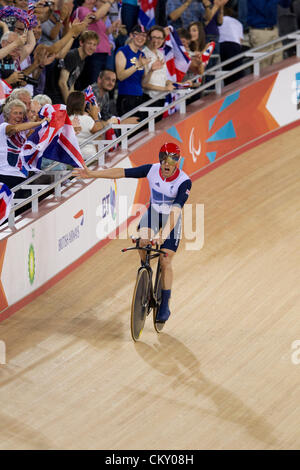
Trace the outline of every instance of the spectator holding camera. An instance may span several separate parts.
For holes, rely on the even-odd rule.
[[[27,82],[33,85],[33,94],[43,94],[45,89],[46,81],[46,73],[50,64],[52,65],[56,58],[63,59],[68,52],[72,45],[74,40],[86,27],[86,23],[77,23],[72,25],[63,38],[56,42],[51,46],[47,46],[43,44],[37,44],[28,61],[28,67],[23,72],[27,75],[32,75],[26,78],[26,82],[19,84],[26,85]],[[38,43],[41,35],[41,29],[39,21],[38,21],[36,26],[32,30]]]
[[[26,85],[26,81],[24,81],[24,76],[27,72],[27,70],[21,70],[20,63],[27,57],[27,53],[31,48],[24,50],[27,38],[27,33],[25,33],[21,36],[14,32],[8,32],[3,35],[1,39],[0,59],[1,63],[0,65],[1,69],[1,78],[5,80],[9,85],[14,86],[21,84],[22,86]],[[5,56],[1,56],[1,51],[3,51],[2,54]]]
[[[15,65],[18,70],[21,70],[21,65],[24,60],[30,55],[33,50],[35,46],[36,42],[34,34],[32,30],[26,31],[25,28],[21,30],[23,31],[18,32],[14,31],[15,35],[20,35],[22,38],[23,45],[21,45],[15,49],[14,53],[14,59]],[[10,55],[12,56],[12,52]]]
[[[18,38],[18,35],[22,37],[22,46],[21,44],[7,56],[6,63],[10,65],[11,71],[7,76],[11,74],[15,70],[23,70],[27,68],[30,62],[26,60],[33,50],[36,43],[35,37],[32,29],[37,23],[35,18],[29,18],[26,12],[18,8],[12,7],[4,7],[0,12],[0,17],[2,21],[6,23],[10,31],[16,35],[14,38]],[[13,42],[12,37],[9,33],[6,33],[2,36],[1,41],[6,41],[3,46],[7,45],[7,40],[9,43]]]

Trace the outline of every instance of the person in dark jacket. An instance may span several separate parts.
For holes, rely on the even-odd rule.
[[[248,16],[247,21],[249,28],[249,41],[251,47],[256,47],[272,41],[279,37],[277,24],[278,16],[277,11],[278,5],[287,8],[291,5],[291,0],[248,0]],[[261,62],[261,68],[265,67],[281,61],[283,58],[282,52],[278,52],[272,56],[265,59]],[[278,43],[274,45],[267,46],[258,52],[268,52],[280,47],[281,43]]]

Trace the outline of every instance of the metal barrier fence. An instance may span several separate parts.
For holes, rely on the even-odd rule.
[[[295,47],[296,49],[296,57],[300,59],[300,30],[279,38],[270,42],[244,52],[214,66],[206,70],[203,76],[215,76],[212,80],[196,88],[176,90],[177,99],[167,106],[161,108],[155,106],[155,102],[159,99],[164,98],[169,92],[162,92],[155,98],[149,100],[139,107],[122,116],[121,123],[107,126],[84,141],[79,147],[82,148],[91,143],[97,144],[100,149],[95,155],[86,160],[86,164],[89,165],[97,160],[100,166],[105,163],[105,154],[118,143],[123,151],[128,148],[128,140],[131,135],[143,127],[147,125],[150,133],[155,131],[155,118],[162,114],[167,110],[175,106],[179,107],[179,114],[186,114],[186,101],[195,95],[208,89],[214,86],[217,96],[222,94],[224,79],[232,76],[241,71],[252,68],[254,77],[260,77],[261,62],[265,59],[270,57],[281,51],[283,52]],[[25,206],[31,204],[32,212],[37,213],[39,209],[39,198],[53,190],[55,196],[59,198],[61,196],[62,186],[71,176],[71,171],[60,172],[54,169],[60,164],[55,162],[46,169],[28,178],[22,183],[11,190],[15,192],[19,189],[27,189],[31,190],[31,196],[24,199],[14,199],[14,205],[11,209],[8,221],[8,227],[13,228],[15,225],[15,212]],[[125,119],[136,114],[139,110],[148,113],[148,117],[137,124],[121,124]],[[121,135],[112,141],[100,138],[109,128],[120,129]],[[41,174],[54,176],[54,182],[50,184],[39,184],[37,180],[40,178]],[[224,67],[241,59],[245,63],[229,71],[223,71]],[[274,46],[278,45],[274,50],[267,52],[261,51],[269,46]],[[197,82],[199,76],[192,78],[192,82]],[[287,44],[282,44],[287,40]]]

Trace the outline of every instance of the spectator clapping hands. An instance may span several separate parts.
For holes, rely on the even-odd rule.
[[[152,63],[151,70],[154,71],[159,70],[163,67],[165,62],[161,59],[158,59]],[[150,59],[149,60],[150,62]]]
[[[138,69],[142,69],[147,65],[149,64],[151,60],[147,58],[146,57],[141,55],[137,61],[136,64]]]
[[[76,115],[71,122],[72,122],[73,127],[75,132],[75,134],[79,134],[80,133],[82,129],[80,125],[79,117]]]
[[[34,61],[40,66],[44,67],[52,63],[55,58],[55,53],[54,55],[50,48],[51,47],[41,44],[36,47],[36,48],[34,52]]]

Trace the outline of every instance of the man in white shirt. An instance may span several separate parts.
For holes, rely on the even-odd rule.
[[[242,53],[242,46],[241,44],[244,36],[243,31],[243,24],[235,17],[237,16],[234,10],[229,7],[225,6],[224,11],[224,16],[222,25],[218,27],[219,31],[219,35],[220,51],[221,61],[223,62]],[[243,76],[243,72],[239,72],[224,80],[225,86],[232,82],[239,79]],[[232,70],[237,67],[241,65],[241,58],[231,63],[222,67],[226,71]]]

